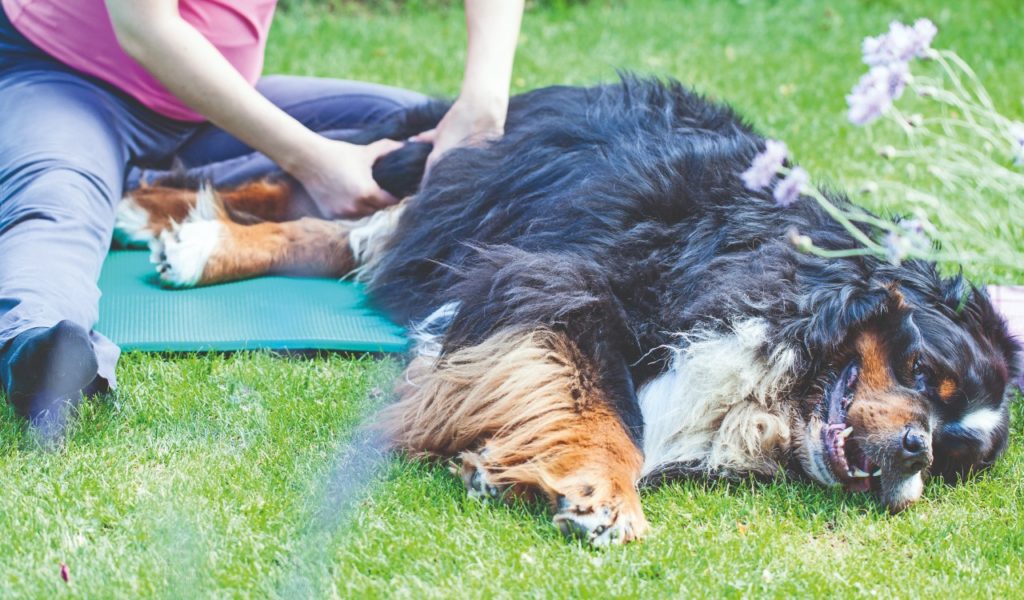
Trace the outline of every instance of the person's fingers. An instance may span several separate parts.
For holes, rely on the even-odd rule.
[[[363,192],[357,200],[357,204],[367,209],[369,213],[397,204],[399,201],[396,197],[378,186]]]
[[[429,154],[425,164],[423,177],[420,182],[425,183],[428,179],[434,165],[441,157],[443,153],[435,145],[435,149]]]
[[[383,138],[365,146],[365,151],[370,159],[374,161],[404,146],[404,142]]]
[[[375,196],[382,208],[398,204],[400,200],[383,188],[379,188]]]
[[[410,138],[409,141],[415,142],[428,143],[434,144],[437,136],[437,129],[435,128],[420,133]]]

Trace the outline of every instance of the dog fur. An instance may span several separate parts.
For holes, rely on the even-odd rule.
[[[157,238],[157,262],[168,284],[197,285],[274,272],[343,276],[359,268],[377,305],[414,331],[415,348],[393,404],[379,423],[397,447],[417,455],[462,459],[462,478],[473,495],[539,494],[549,500],[561,531],[599,544],[627,542],[648,531],[636,487],[677,476],[772,477],[783,473],[858,492],[872,491],[894,512],[918,500],[930,473],[953,479],[990,466],[1007,447],[1008,383],[1019,369],[1019,348],[984,293],[958,276],[942,277],[934,264],[920,260],[893,265],[873,257],[826,258],[800,252],[788,241],[794,229],[829,251],[856,248],[855,239],[808,197],[780,208],[766,191],[748,191],[739,178],[765,141],[728,107],[708,101],[679,84],[625,76],[615,85],[544,88],[512,99],[505,137],[476,148],[454,149],[438,163],[422,190],[415,189],[428,148],[415,143],[377,163],[375,175],[387,189],[409,198],[402,205],[359,222],[286,220],[294,182],[258,183],[252,194],[237,190],[201,195],[199,211],[217,215],[213,249],[198,237],[152,208],[154,194],[177,198],[180,191],[155,186],[130,196],[150,217],[125,219],[126,236]],[[436,124],[448,105],[434,102],[360,134],[355,142],[407,137]],[[183,244],[197,246],[190,265],[174,264]],[[842,193],[822,190],[839,206],[850,207]]]

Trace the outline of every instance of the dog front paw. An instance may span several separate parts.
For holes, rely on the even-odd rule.
[[[601,501],[595,499],[594,489],[586,485],[581,492],[570,495],[561,495],[556,502],[557,512],[552,520],[565,537],[581,539],[595,546],[606,546],[614,544],[625,544],[644,536],[650,527],[637,501],[636,506],[612,500]]]
[[[479,454],[468,452],[463,453],[461,457],[461,467],[457,473],[462,480],[470,497],[481,500],[496,499],[502,495],[502,490],[499,486],[492,483],[490,474],[484,464],[483,457],[487,450]]]

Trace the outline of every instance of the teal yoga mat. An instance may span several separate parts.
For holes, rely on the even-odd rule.
[[[311,350],[316,349],[379,352],[401,352],[407,347],[404,331],[368,306],[361,286],[356,283],[325,279],[269,277],[188,290],[171,290],[160,287],[147,251],[112,251],[104,265],[100,280],[102,294],[99,322],[95,328],[126,350],[155,351],[229,351],[259,349],[290,350]]]

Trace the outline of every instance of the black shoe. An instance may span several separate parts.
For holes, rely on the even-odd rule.
[[[88,332],[83,328],[69,321],[63,321],[50,328],[39,328],[27,330],[11,340],[0,357],[0,377],[6,390],[8,399],[19,414],[28,419],[32,425],[48,430],[61,429],[68,411],[80,402],[82,395],[94,392],[96,388],[98,364]]]

